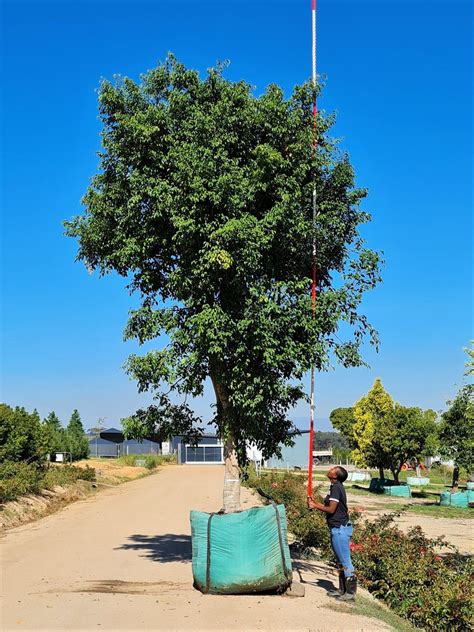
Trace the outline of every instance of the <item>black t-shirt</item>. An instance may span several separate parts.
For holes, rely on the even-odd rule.
[[[329,494],[325,497],[324,504],[327,507],[332,499],[338,503],[335,511],[333,514],[326,514],[327,523],[330,528],[345,525],[349,522],[349,516],[347,506],[347,499],[345,490],[341,482],[337,481],[331,484]]]

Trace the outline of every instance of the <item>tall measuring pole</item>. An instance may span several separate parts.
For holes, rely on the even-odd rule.
[[[311,367],[310,388],[310,422],[309,445],[308,484],[308,496],[312,495],[313,446],[315,406],[315,367],[313,362]],[[317,147],[317,108],[316,91],[317,85],[316,62],[316,0],[312,0],[312,81],[315,92],[313,107],[313,119],[314,131],[313,152],[316,153]],[[317,202],[316,181],[314,178],[312,197],[312,226],[313,230],[312,251],[312,287],[311,294],[312,314],[314,319],[316,311],[316,236],[315,231],[317,212]]]

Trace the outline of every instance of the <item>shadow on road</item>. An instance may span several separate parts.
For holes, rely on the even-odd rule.
[[[192,560],[192,555],[191,536],[182,534],[166,534],[153,536],[136,534],[128,538],[129,541],[117,549],[143,551],[146,557],[153,561],[164,563],[173,562],[188,562]]]
[[[336,589],[336,587],[332,580],[332,576],[328,566],[319,564],[315,562],[308,563],[301,559],[293,560],[294,570],[298,573],[300,582],[302,583],[320,587],[327,591]],[[314,574],[324,575],[324,578],[316,578]]]

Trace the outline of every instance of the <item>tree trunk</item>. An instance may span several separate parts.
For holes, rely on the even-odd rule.
[[[380,466],[379,467],[379,475],[380,479],[384,479],[385,478],[384,473],[384,468]]]
[[[216,396],[216,401],[221,430],[226,427],[224,438],[224,459],[225,465],[223,495],[223,509],[225,513],[232,513],[240,510],[240,468],[238,460],[235,437],[232,431],[232,426],[235,421],[227,390],[222,382],[221,377],[224,368],[214,358],[213,369],[210,374]]]
[[[235,512],[240,510],[240,468],[238,462],[237,453],[234,439],[232,435],[228,435],[225,441],[224,448],[225,469],[224,476],[223,501],[224,513],[230,513]]]
[[[459,472],[459,468],[456,464],[453,469],[452,488],[452,492],[455,493],[458,491]]]

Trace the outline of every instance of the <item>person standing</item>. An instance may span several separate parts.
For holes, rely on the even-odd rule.
[[[310,510],[316,509],[326,514],[327,525],[330,531],[331,545],[339,565],[339,590],[328,591],[328,595],[336,597],[339,601],[354,601],[357,588],[357,581],[351,559],[350,550],[350,540],[352,536],[353,530],[348,511],[346,494],[343,484],[348,475],[347,469],[337,466],[330,469],[327,474],[330,484],[329,494],[324,498],[324,504],[316,502],[310,495],[307,500],[307,505]]]

